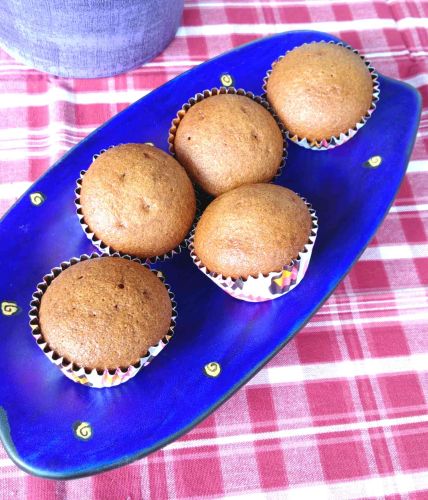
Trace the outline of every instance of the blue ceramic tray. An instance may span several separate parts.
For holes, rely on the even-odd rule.
[[[414,89],[400,82],[380,76],[381,94],[377,110],[355,138],[339,148],[326,152],[317,152],[290,145],[288,163],[278,182],[293,189],[311,201],[319,216],[320,228],[309,269],[302,283],[290,294],[271,302],[256,304],[241,302],[228,296],[196,269],[186,251],[170,261],[159,264],[176,294],[179,314],[175,338],[150,366],[126,384],[106,390],[91,389],[71,382],[44,356],[32,338],[28,324],[29,301],[37,283],[46,272],[62,261],[94,250],[81,229],[75,212],[74,199],[75,182],[80,170],[89,166],[93,154],[110,145],[125,142],[151,142],[167,151],[168,128],[180,106],[197,92],[216,86],[233,78],[234,85],[260,94],[263,78],[272,61],[289,49],[306,42],[338,39],[323,33],[304,31],[286,33],[251,43],[201,65],[157,89],[119,114],[76,146],[30,189],[2,220],[0,227],[0,303],[0,356],[3,364],[0,385],[0,436],[12,459],[27,472],[53,478],[69,478],[90,474],[128,463],[165,445],[193,427],[228,398],[274,356],[311,317],[350,269],[370,240],[387,212],[404,176],[418,126],[421,99]],[[212,362],[219,363],[221,371],[217,377],[207,376],[203,367]]]

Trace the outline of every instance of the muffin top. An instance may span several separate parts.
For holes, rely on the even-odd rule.
[[[145,267],[135,262],[116,257],[103,257],[79,262],[60,273],[49,285],[42,297],[39,314],[41,332],[51,349],[75,364],[88,369],[114,369],[120,367],[127,367],[138,362],[140,358],[145,355],[149,347],[156,345],[168,332],[170,326],[172,310],[171,302],[167,289],[158,277]]]
[[[186,169],[192,179],[207,192],[215,196],[244,184],[258,182],[266,182],[272,179],[278,170],[282,160],[284,144],[282,134],[275,120],[269,111],[249,97],[232,94],[220,94],[206,98],[189,108],[178,125],[174,142],[174,147],[177,158]]]
[[[285,57],[276,63],[267,82],[267,98],[286,127],[293,135],[313,141],[331,138],[352,129],[370,109],[372,101],[373,83],[370,72],[361,58],[350,50],[342,46],[324,42],[300,46],[287,53]]]
[[[239,187],[218,197],[207,207],[197,225],[194,240],[194,250],[199,259],[209,271],[233,278],[254,276],[280,270],[298,255],[308,241],[312,226],[311,216],[306,205],[299,196],[289,189],[277,185],[267,184],[254,184]]]
[[[124,144],[107,150],[96,159],[83,177],[80,197],[80,201],[85,222],[98,238],[117,251],[136,256],[146,258],[164,254],[178,246],[188,233],[194,219],[196,207],[195,194],[192,184],[184,169],[173,157],[152,146],[141,144]]]

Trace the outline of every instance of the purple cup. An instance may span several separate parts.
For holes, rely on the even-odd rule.
[[[146,61],[154,57],[166,47],[173,38],[179,25],[183,9],[183,0],[0,0],[0,43],[7,52],[28,65],[52,74],[65,77],[90,78],[115,75],[137,67]]]

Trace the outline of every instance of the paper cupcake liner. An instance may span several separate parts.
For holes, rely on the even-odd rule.
[[[305,148],[317,151],[332,149],[345,143],[355,135],[365,124],[371,116],[374,111],[379,100],[380,90],[378,75],[371,63],[355,49],[348,45],[340,42],[328,41],[327,43],[343,46],[360,57],[368,69],[370,73],[373,83],[372,105],[363,118],[352,128],[345,132],[333,137],[323,139],[319,141],[315,140],[311,141],[297,135],[293,135],[284,127],[286,131],[286,135],[289,140]],[[267,82],[272,72],[274,65],[285,57],[284,56],[299,46],[286,52],[286,54],[281,56],[272,63],[272,67],[267,72],[263,80],[263,97],[267,99]],[[321,42],[306,43],[301,45],[307,45],[316,44]]]
[[[83,177],[87,171],[81,169],[80,176],[76,181],[75,198],[76,213],[83,231],[92,244],[102,253],[111,256],[116,254],[122,257],[127,257],[127,256],[141,260],[147,263],[153,264],[160,261],[164,261],[172,258],[187,247],[187,242],[190,232],[186,236],[180,244],[171,250],[161,255],[148,258],[143,258],[120,251],[107,244],[100,239],[85,221],[80,200],[80,196]],[[103,149],[97,154],[93,155],[93,161],[109,149],[116,146],[110,146],[109,148]],[[198,199],[196,196],[196,217],[200,211],[200,204]],[[144,143],[147,144],[154,146],[152,143]]]
[[[91,387],[100,388],[116,386],[127,381],[133,377],[144,367],[150,364],[154,357],[158,355],[169,342],[173,335],[177,316],[177,305],[169,285],[165,283],[164,275],[159,271],[151,270],[164,284],[169,294],[172,305],[172,313],[171,322],[168,333],[155,345],[150,347],[145,355],[136,363],[127,367],[119,367],[115,369],[108,369],[102,370],[90,369],[76,365],[52,350],[44,338],[39,324],[39,311],[42,297],[48,287],[55,278],[64,270],[81,261],[97,258],[102,258],[107,256],[94,253],[90,255],[84,254],[82,256],[65,261],[45,275],[32,296],[29,315],[32,334],[37,344],[50,361],[60,369],[64,375],[75,382]],[[140,259],[132,258],[128,256],[122,257],[117,254],[112,256],[134,261],[142,265],[146,265]]]
[[[292,260],[289,264],[283,266],[281,270],[269,273],[264,275],[260,273],[256,276],[250,276],[247,278],[234,278],[225,276],[214,272],[210,272],[197,256],[194,249],[194,238],[196,226],[193,228],[189,243],[190,256],[197,268],[215,283],[224,291],[230,295],[238,299],[250,302],[261,302],[271,300],[283,296],[297,286],[303,278],[305,274],[309,264],[318,229],[318,219],[315,211],[305,198],[301,197],[308,209],[312,220],[311,232],[307,242],[297,258]]]
[[[218,88],[206,89],[192,97],[187,101],[177,113],[177,115],[172,121],[168,138],[169,150],[175,157],[174,141],[179,124],[184,116],[191,107],[197,103],[209,97],[222,94],[231,94],[244,96],[249,98],[261,105],[271,114],[280,129],[283,139],[283,153],[281,161],[277,171],[272,180],[280,176],[287,159],[287,139],[286,131],[282,123],[266,99],[263,98],[243,89],[237,89],[233,87],[220,87]]]

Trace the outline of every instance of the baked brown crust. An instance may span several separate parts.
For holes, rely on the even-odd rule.
[[[353,128],[370,109],[373,98],[373,81],[366,65],[360,57],[344,46],[323,42],[299,46],[294,49],[274,65],[266,86],[268,100],[291,135],[318,141],[336,136]]]
[[[215,196],[246,183],[263,182],[270,181],[278,171],[282,160],[284,144],[282,134],[275,120],[269,111],[249,97],[233,94],[220,94],[208,97],[190,107],[179,123],[174,141],[174,150],[179,161],[186,169],[191,178],[207,192]]]
[[[172,309],[171,300],[164,284],[150,270],[135,262],[115,257],[104,257],[79,262],[60,273],[51,283],[42,296],[39,313],[40,326],[42,335],[52,350],[79,366],[90,369],[115,369],[121,367],[127,367],[138,362],[146,353],[149,347],[157,344],[168,332],[171,321]]]
[[[287,188],[271,184],[253,184],[239,187],[218,197],[207,207],[197,225],[194,238],[194,251],[202,263],[209,271],[233,278],[254,276],[280,270],[298,255],[308,241],[312,222],[308,208],[299,196]]]
[[[80,202],[85,222],[98,238],[115,250],[138,257],[146,258],[162,255],[178,246],[188,234],[195,216],[196,206],[195,193],[191,182],[183,167],[171,156],[152,146],[141,144],[124,144],[107,150],[94,161],[82,179]]]

